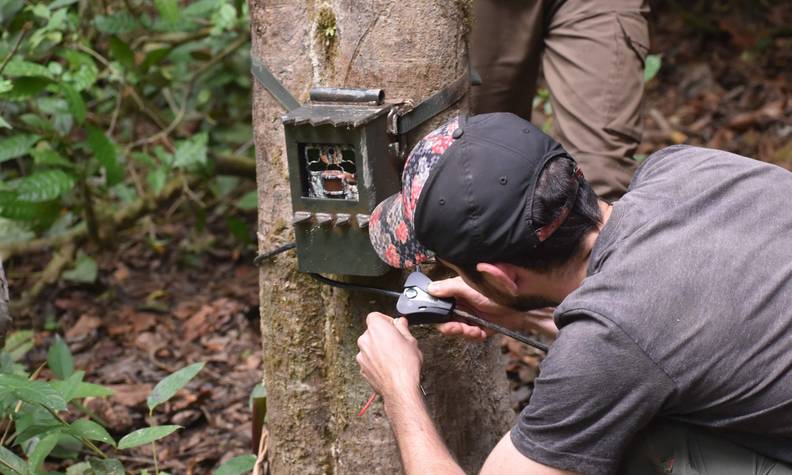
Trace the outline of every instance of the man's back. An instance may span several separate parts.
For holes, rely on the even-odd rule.
[[[792,352],[788,351],[792,330],[792,172],[725,152],[692,147],[671,147],[651,156],[637,173],[627,194],[615,206],[592,251],[588,278],[559,307],[555,316],[561,332],[543,367],[534,395],[511,436],[517,447],[536,452],[547,451],[547,461],[554,457],[567,458],[566,468],[605,474],[637,430],[657,415],[724,431],[724,436],[767,455],[792,463]]]

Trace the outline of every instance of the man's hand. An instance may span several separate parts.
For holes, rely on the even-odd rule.
[[[381,395],[384,400],[400,392],[417,390],[420,383],[420,372],[422,361],[422,354],[417,345],[417,341],[410,333],[407,320],[403,318],[393,319],[383,314],[374,312],[369,314],[366,319],[367,329],[358,339],[358,346],[360,350],[356,357],[361,369],[361,373],[375,391]]]
[[[542,310],[527,312],[521,312],[499,304],[488,298],[465,283],[460,276],[450,279],[434,282],[428,286],[429,293],[437,297],[453,297],[458,299],[458,306],[462,309],[500,325],[516,331],[523,331],[528,330],[535,331],[546,336],[555,337],[558,332],[552,317],[552,311]],[[445,335],[458,335],[471,340],[482,341],[493,332],[473,325],[457,322],[449,322],[438,325],[438,330]]]

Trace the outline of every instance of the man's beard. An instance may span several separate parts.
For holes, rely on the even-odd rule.
[[[499,304],[520,312],[524,312],[549,307],[556,307],[559,303],[543,297],[530,295],[518,296],[511,296],[490,285],[489,285],[483,278],[478,284],[481,288],[483,294],[495,302]]]

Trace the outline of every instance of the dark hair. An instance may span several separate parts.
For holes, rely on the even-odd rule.
[[[549,272],[558,268],[580,255],[584,238],[598,227],[602,218],[597,196],[586,179],[581,179],[574,206],[565,220],[549,238],[535,247],[528,248],[516,258],[507,259],[502,262],[518,265],[539,272]],[[541,173],[535,191],[532,213],[533,226],[537,229],[553,221],[557,216],[569,197],[574,191],[575,181],[574,172],[577,165],[571,160],[561,157],[549,161]],[[477,279],[478,273],[473,265],[460,266],[468,276]]]

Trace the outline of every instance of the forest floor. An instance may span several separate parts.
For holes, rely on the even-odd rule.
[[[186,427],[179,436],[165,439],[158,446],[163,468],[173,473],[205,473],[230,457],[251,451],[250,393],[261,378],[260,335],[258,320],[258,272],[252,264],[255,248],[230,238],[222,216],[217,212],[199,232],[194,214],[185,209],[152,217],[148,223],[125,236],[117,248],[105,251],[91,249],[99,264],[99,280],[90,286],[61,283],[45,291],[35,306],[17,317],[15,326],[36,329],[36,347],[26,357],[31,368],[46,359],[46,350],[55,333],[62,333],[87,381],[104,384],[116,391],[109,401],[93,400],[91,407],[116,437],[144,424],[148,417],[145,399],[154,384],[167,374],[196,361],[209,362],[195,380],[153,416],[157,424],[173,423]],[[792,9],[779,7],[758,19],[727,11],[713,24],[703,25],[670,9],[654,13],[652,24],[652,52],[663,54],[659,75],[647,84],[645,135],[638,154],[647,155],[669,144],[686,143],[718,148],[792,168],[792,91],[789,78],[792,67],[792,38],[783,28],[792,23]],[[503,339],[503,348],[508,357],[507,371],[512,382],[512,402],[516,411],[527,402],[541,355],[515,341]],[[29,286],[48,256],[31,256],[6,262],[13,297]],[[148,446],[124,460],[129,468],[150,466]],[[255,216],[246,216],[253,230]]]

